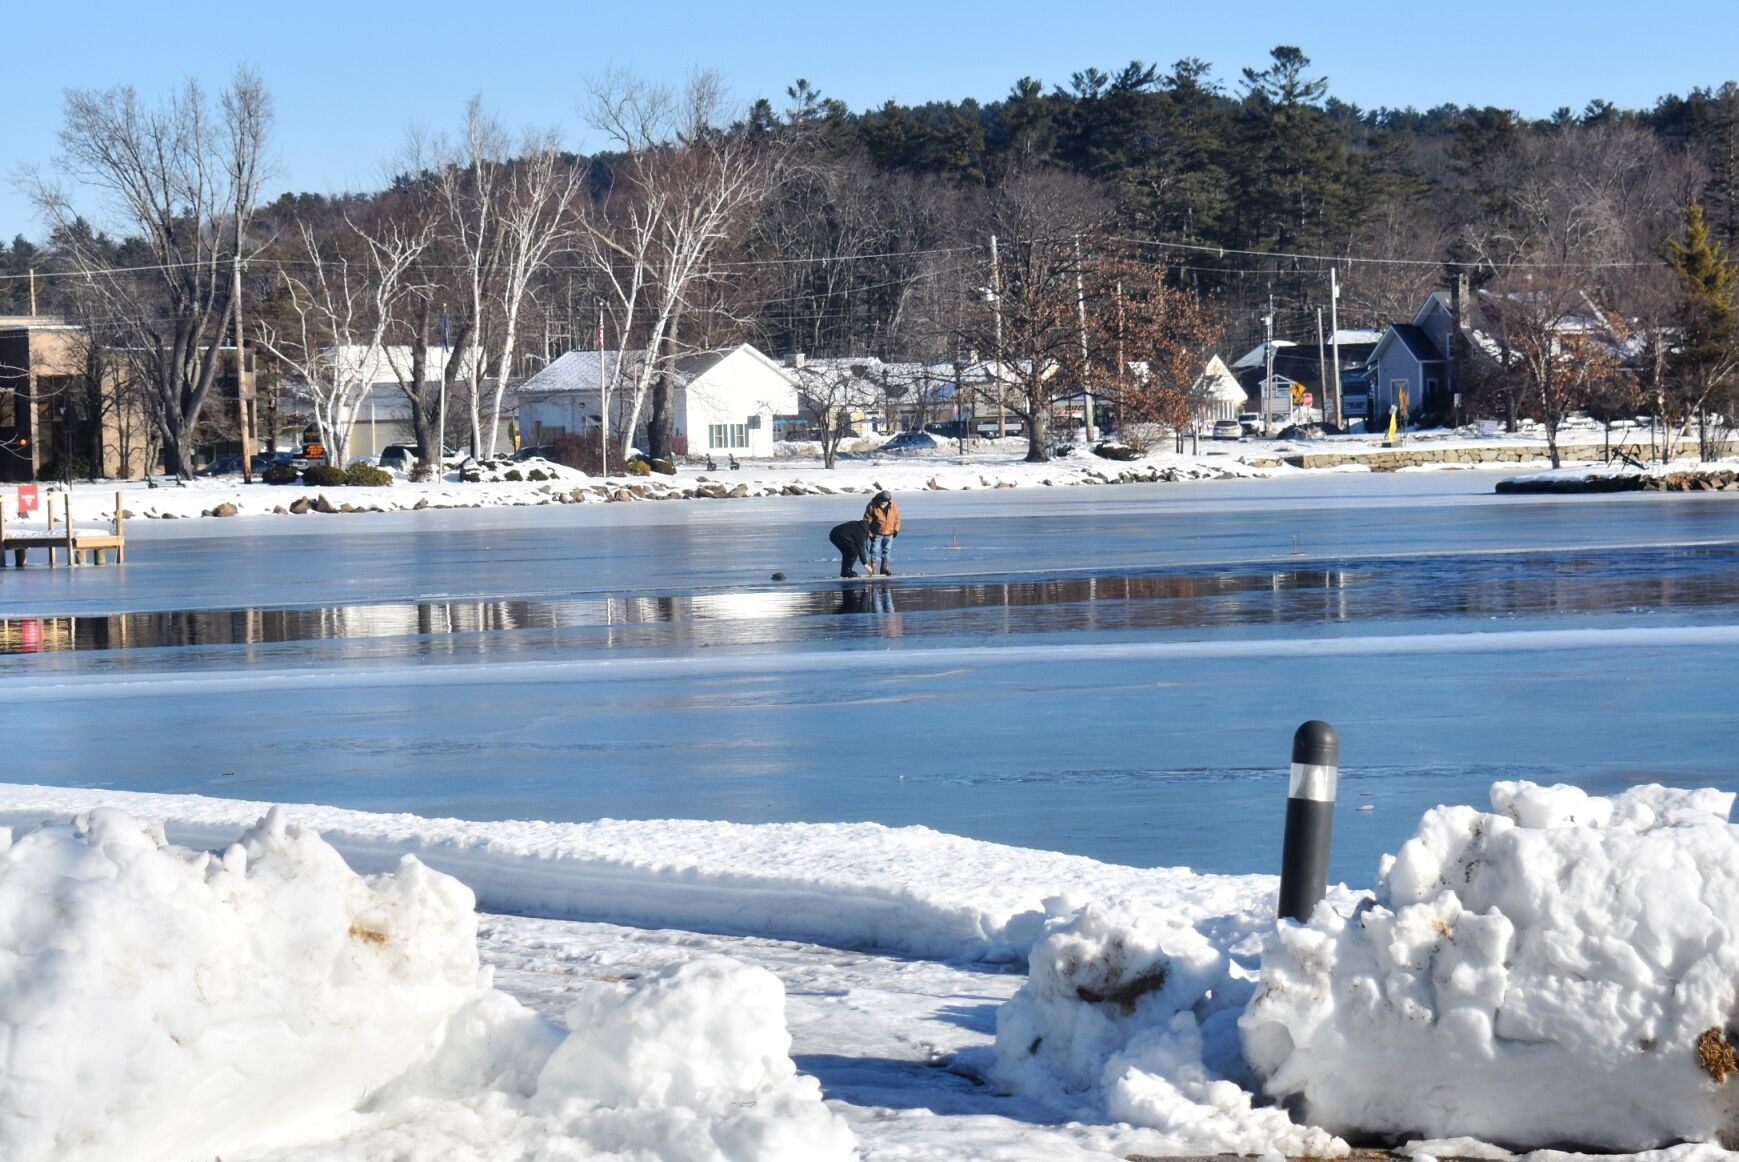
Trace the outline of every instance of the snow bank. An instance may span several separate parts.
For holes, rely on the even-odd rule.
[[[472,896],[462,885],[405,856],[394,875],[363,879],[314,832],[289,824],[277,808],[219,856],[169,846],[160,827],[107,807],[21,836],[0,828],[0,1156],[12,1162],[119,1158],[146,1162],[205,1157],[446,1157],[726,1159],[844,1159],[855,1155],[855,1138],[791,1061],[782,985],[770,972],[715,956],[677,965],[640,980],[580,981],[563,1033],[480,977]]]
[[[1320,1130],[1295,1126],[1280,1109],[1253,1107],[1251,1094],[1231,1078],[1243,1074],[1235,1022],[1251,992],[1250,971],[1227,954],[1227,945],[1249,947],[1246,937],[1272,911],[1270,899],[1262,907],[1218,925],[1212,937],[1167,910],[1123,902],[1110,908],[1090,905],[1054,918],[1031,954],[1028,981],[998,1012],[993,1080],[1010,1090],[1041,1099],[1070,1094],[1084,1117],[1106,1117],[1159,1132],[1157,1144],[1143,1139],[1143,1153],[1337,1155],[1348,1152],[1345,1143]]]
[[[1006,961],[1024,958],[1046,922],[1045,899],[1068,892],[1083,900],[1135,895],[1162,896],[1185,919],[1241,912],[1273,891],[1272,878],[1198,875],[1186,869],[1137,869],[961,838],[918,827],[891,828],[877,824],[735,824],[703,821],[475,822],[298,805],[291,809],[298,822],[317,829],[359,871],[391,869],[405,853],[466,883],[484,909],[533,916],[799,939],[840,947],[874,948],[939,959]],[[0,825],[67,818],[102,804],[116,804],[139,816],[161,820],[171,838],[194,847],[219,847],[268,808],[265,804],[208,798],[0,784]]]
[[[1641,1149],[1680,1139],[1731,1139],[1739,1130],[1732,1027],[1739,1018],[1739,829],[1728,824],[1732,793],[1639,787],[1607,800],[1565,786],[1501,783],[1492,788],[1493,813],[1460,807],[1432,809],[1397,855],[1384,858],[1374,898],[1347,915],[1319,906],[1308,925],[1281,924],[1262,955],[1260,990],[1241,1021],[1249,1062],[1264,1077],[1269,1094],[1297,1101],[1310,1121],[1338,1132],[1419,1133],[1434,1137],[1469,1135],[1518,1147],[1572,1142],[1607,1149]]]
[[[429,1049],[448,1017],[477,991],[476,923],[469,891],[407,858],[393,875],[365,879],[351,872],[334,850],[275,810],[217,857],[169,847],[159,827],[101,808],[12,841],[0,829],[0,1157],[14,1160],[89,1158],[186,1159],[283,1139],[303,1123],[353,1108],[358,1096],[386,1083]]]

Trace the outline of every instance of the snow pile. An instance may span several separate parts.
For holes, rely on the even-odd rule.
[[[1272,891],[1272,878],[1199,875],[1184,869],[1142,869],[977,841],[924,828],[866,824],[741,824],[688,820],[602,820],[585,823],[526,821],[475,822],[296,805],[296,818],[315,829],[358,871],[390,870],[407,854],[466,883],[486,911],[806,940],[838,947],[883,949],[936,959],[1017,961],[1025,957],[1046,922],[1045,899],[1068,891],[1085,900],[1137,895],[1165,898],[1173,911],[1189,919],[1240,913]],[[219,847],[267,809],[267,804],[202,797],[0,784],[0,826],[67,818],[107,802],[162,822],[172,840],[194,847]]]
[[[1100,1115],[1157,1131],[1162,1140],[1142,1142],[1143,1153],[1335,1155],[1347,1153],[1346,1144],[1319,1130],[1295,1126],[1280,1109],[1253,1107],[1251,1095],[1227,1074],[1242,1074],[1235,1023],[1252,989],[1249,973],[1224,951],[1225,933],[1216,942],[1175,914],[1125,905],[1112,910],[1091,904],[1055,918],[1031,954],[1028,981],[998,1012],[993,1080],[1010,1090],[1037,1097],[1072,1095],[1084,1116]]]
[[[1732,1028],[1739,1019],[1739,829],[1728,824],[1732,793],[1639,787],[1607,800],[1567,786],[1543,787],[1523,782],[1492,786],[1493,814],[1462,806],[1432,809],[1397,856],[1384,857],[1374,898],[1347,916],[1320,905],[1307,926],[1282,924],[1263,953],[1260,990],[1241,1021],[1248,1056],[1272,1096],[1297,1101],[1310,1121],[1335,1131],[1467,1135],[1516,1146],[1574,1143],[1609,1149],[1641,1149],[1680,1139],[1731,1139],[1739,1130]]]
[[[782,984],[770,972],[716,956],[675,965],[641,979],[580,981],[563,1031],[490,986],[480,973],[471,892],[407,856],[392,876],[358,877],[332,847],[276,809],[218,856],[167,845],[161,828],[107,807],[20,837],[0,828],[0,1156],[11,1162],[125,1157],[143,1162],[219,1156],[401,1159],[405,1156],[559,1158],[597,1155],[668,1160],[850,1158],[856,1139],[791,1062]]]
[[[169,847],[159,827],[106,808],[18,838],[0,829],[0,1157],[20,1162],[53,1158],[187,1159],[280,1139],[301,1123],[351,1109],[360,1095],[387,1082],[427,1050],[449,1016],[478,990],[476,924],[470,891],[408,858],[393,875],[364,879],[351,872],[334,850],[275,810],[218,857]]]
[[[396,1162],[407,1157],[549,1159],[594,1157],[651,1162],[837,1162],[856,1157],[856,1139],[844,1121],[826,1107],[815,1079],[799,1075],[791,1061],[783,985],[770,972],[719,956],[707,956],[659,970],[639,980],[585,980],[565,1017],[567,1036],[503,993],[490,991],[452,1018],[439,1052],[369,1102],[364,1123],[338,1140],[266,1154],[259,1162]]]

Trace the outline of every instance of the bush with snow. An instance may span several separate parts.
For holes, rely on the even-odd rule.
[[[1116,914],[1091,903],[1071,913],[1056,915],[1030,953],[1028,982],[998,1011],[994,1080],[1011,1090],[1046,1100],[1071,1094],[1078,1110],[1159,1131],[1167,1152],[1260,1154],[1268,1151],[1323,1156],[1347,1152],[1345,1145],[1326,1133],[1294,1125],[1281,1110],[1254,1108],[1250,1093],[1224,1074],[1238,1071],[1235,1020],[1252,986],[1223,950],[1191,925],[1163,912],[1120,908]]]
[[[1731,1140],[1739,1134],[1733,1030],[1739,1019],[1739,830],[1727,822],[1733,794],[1639,786],[1613,798],[1591,797],[1576,788],[1500,782],[1492,787],[1492,813],[1450,806],[1429,811],[1399,854],[1384,858],[1374,896],[1348,916],[1320,905],[1307,925],[1281,924],[1262,956],[1260,989],[1241,1021],[1247,1054],[1273,1096],[1295,1102],[1311,1122],[1339,1132],[1472,1136],[1521,1148],[1564,1142],[1631,1151],[1677,1140]]]

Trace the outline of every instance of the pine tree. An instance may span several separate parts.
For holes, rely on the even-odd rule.
[[[1701,204],[1693,203],[1685,210],[1682,240],[1668,242],[1668,261],[1678,275],[1680,284],[1679,315],[1680,341],[1669,362],[1681,416],[1697,420],[1704,459],[1714,458],[1726,432],[1716,430],[1715,416],[1732,417],[1739,398],[1739,312],[1735,311],[1734,290],[1739,287],[1739,272],[1709,231]],[[1718,426],[1731,427],[1730,418]]]

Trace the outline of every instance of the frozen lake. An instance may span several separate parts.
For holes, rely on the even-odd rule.
[[[476,818],[694,817],[757,821],[881,820],[1129,863],[1239,872],[1276,870],[1290,732],[1304,718],[1326,717],[1342,730],[1344,771],[1333,874],[1358,885],[1435,802],[1478,802],[1493,778],[1569,781],[1601,793],[1652,780],[1734,788],[1731,689],[1739,671],[1739,503],[1722,494],[1498,498],[1488,472],[905,495],[894,580],[841,586],[824,531],[862,509],[854,496],[137,524],[124,569],[0,571],[0,691],[11,781],[298,801]]]

